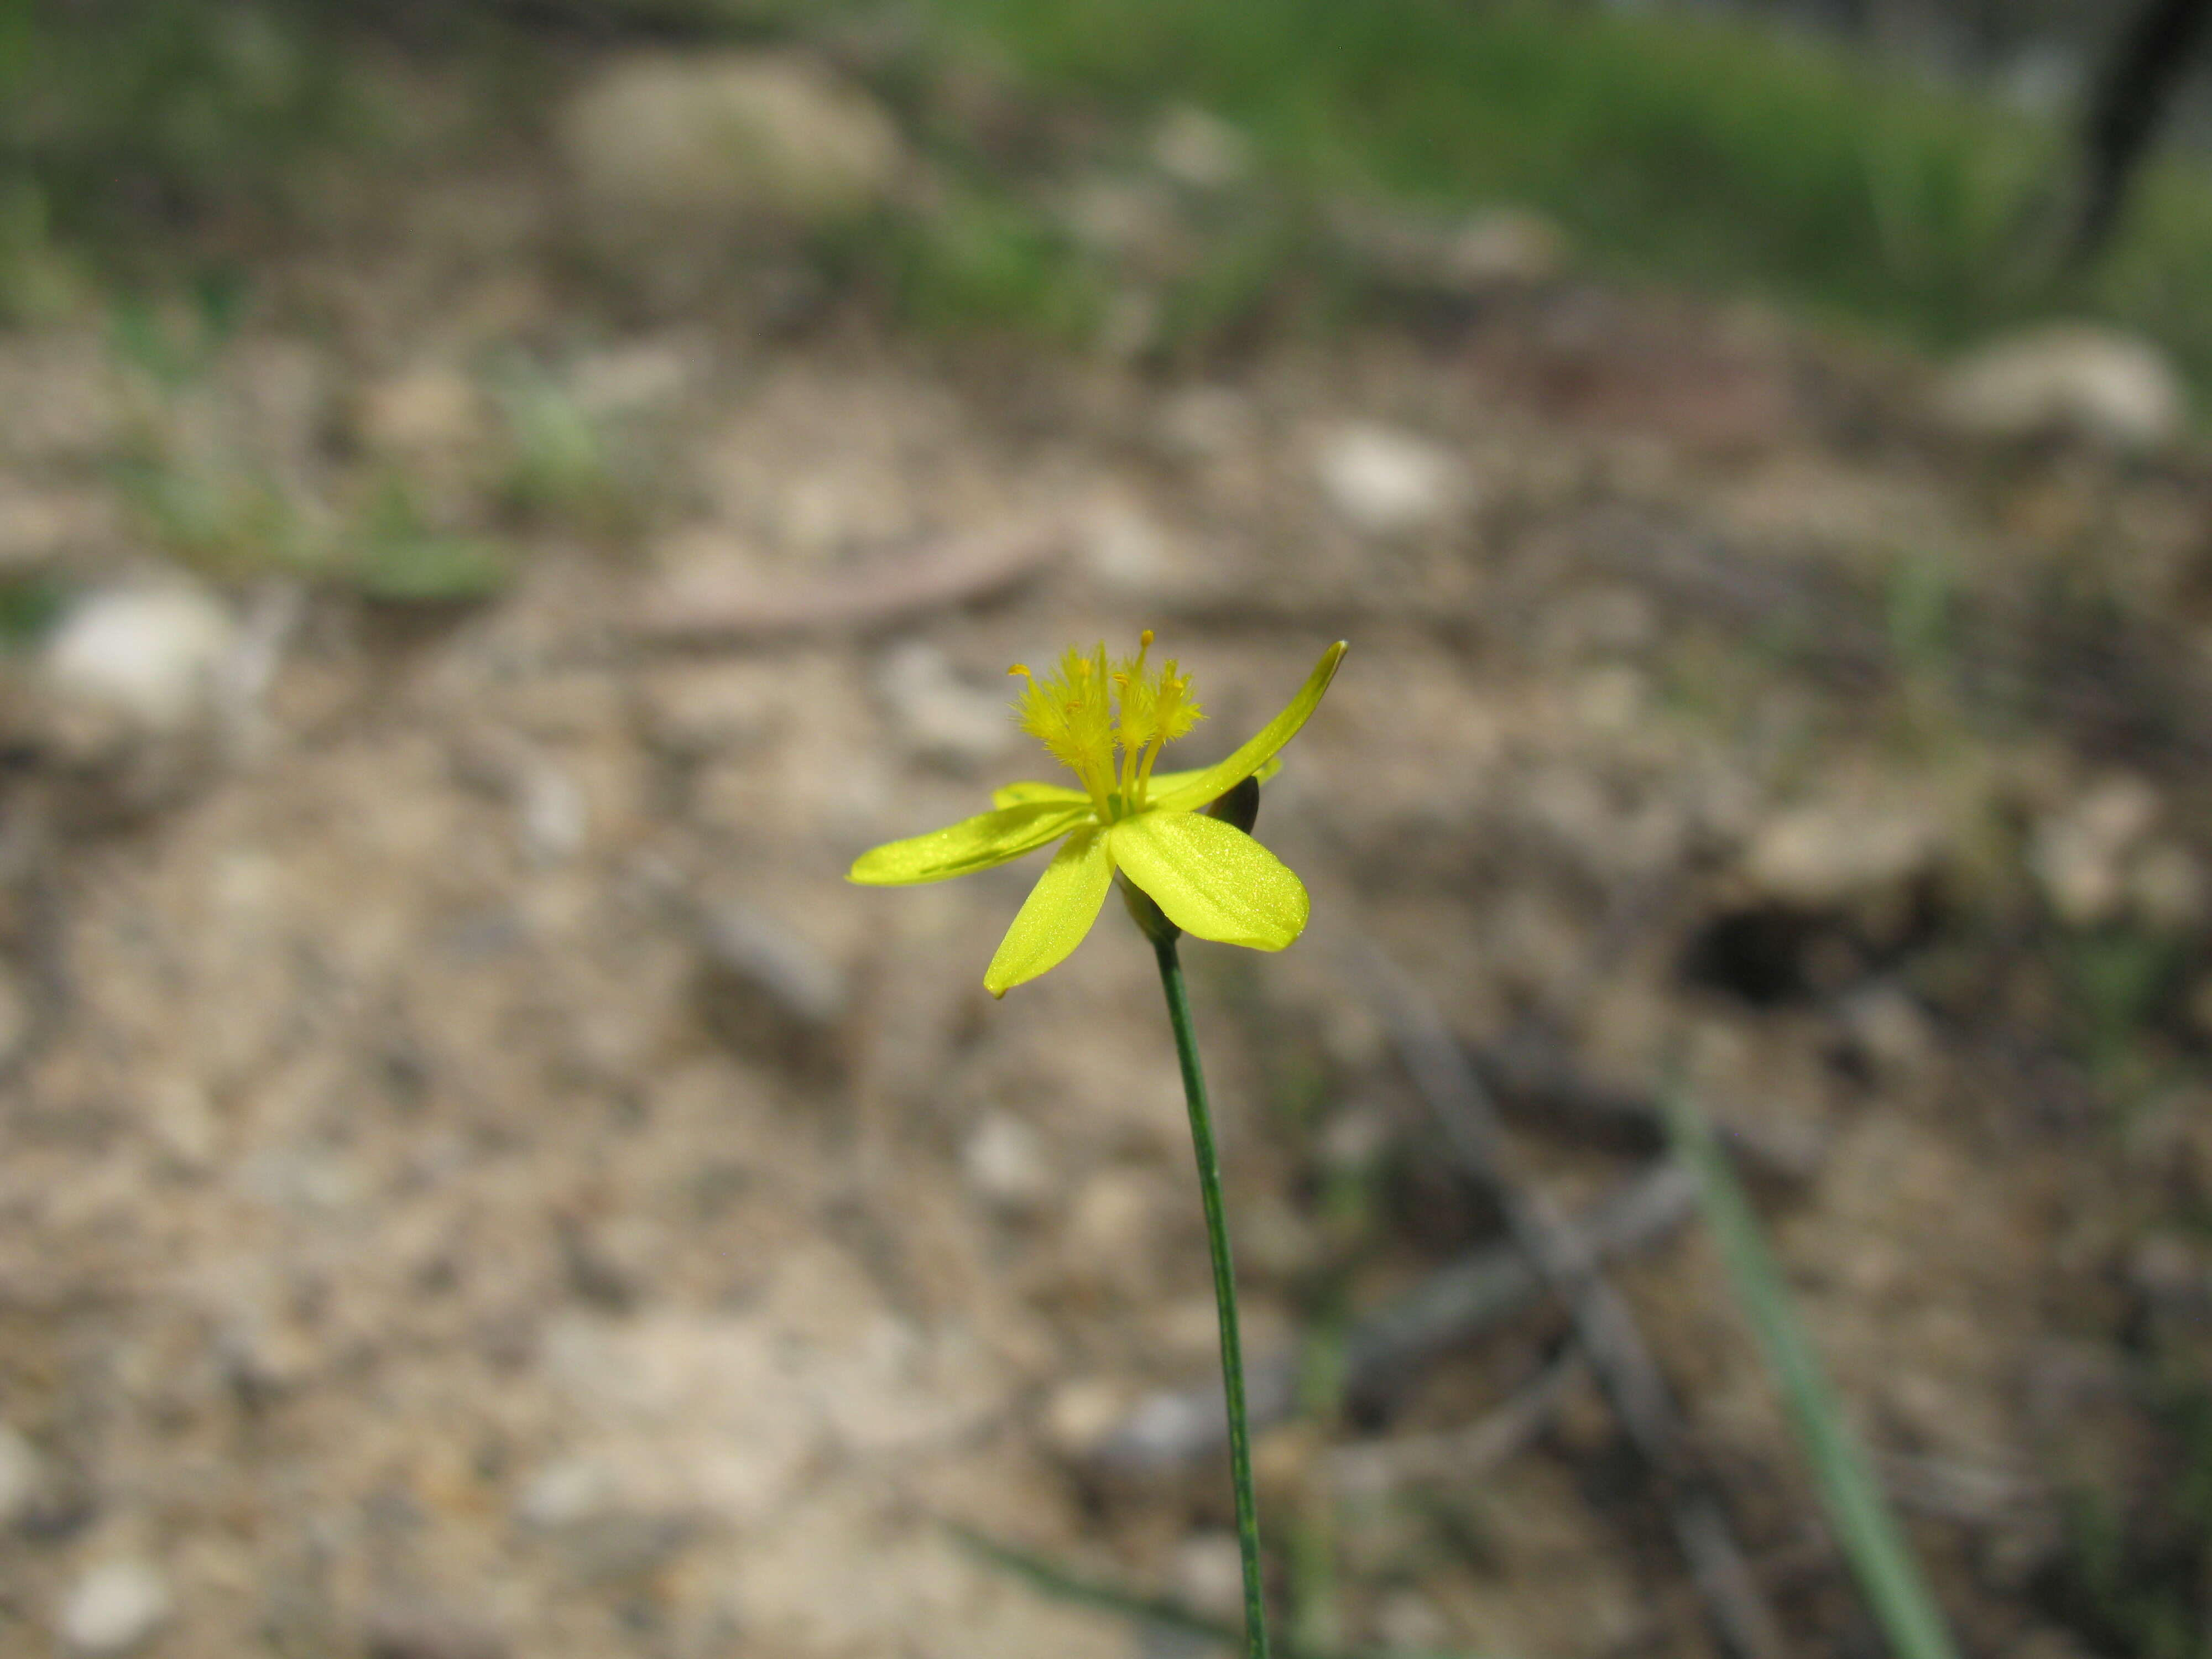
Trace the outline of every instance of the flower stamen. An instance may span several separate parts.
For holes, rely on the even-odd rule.
[[[1189,695],[1190,681],[1173,659],[1155,672],[1148,661],[1154,633],[1142,630],[1138,652],[1109,665],[1103,643],[1087,655],[1070,649],[1054,671],[1040,679],[1025,664],[1013,664],[1007,672],[1026,682],[1018,710],[1021,725],[1078,776],[1103,823],[1110,823],[1144,809],[1150,777],[1163,747],[1190,729],[1203,714]]]

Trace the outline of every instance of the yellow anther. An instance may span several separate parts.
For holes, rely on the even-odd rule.
[[[1154,641],[1154,635],[1152,630],[1147,629],[1140,631],[1140,647],[1148,647]]]
[[[1010,666],[1006,672],[1009,677],[1021,677],[1033,679],[1032,671],[1025,665],[1018,663]]]

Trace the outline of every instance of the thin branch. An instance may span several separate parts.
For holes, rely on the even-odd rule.
[[[1348,1397],[1373,1399],[1400,1392],[1422,1366],[1524,1310],[1540,1292],[1537,1276],[1520,1251],[1510,1243],[1486,1247],[1441,1268],[1391,1305],[1356,1322],[1346,1340],[1344,1388]],[[1159,1478],[1219,1453],[1227,1432],[1219,1390],[1209,1384],[1150,1395],[1091,1452],[1086,1461],[1103,1474],[1133,1480]],[[1690,1173],[1670,1160],[1662,1162],[1573,1224],[1593,1259],[1611,1260],[1650,1249],[1674,1233],[1694,1212],[1697,1188]],[[1246,1364],[1249,1419],[1256,1430],[1290,1419],[1297,1409],[1297,1355],[1291,1350]]]
[[[1571,1347],[1489,1413],[1462,1428],[1438,1433],[1413,1435],[1340,1447],[1330,1454],[1327,1472],[1331,1486],[1340,1498],[1373,1498],[1412,1486],[1465,1483],[1481,1478],[1529,1446],[1550,1423],[1559,1404],[1582,1366],[1581,1355]]]
[[[1626,1302],[1607,1280],[1583,1237],[1557,1220],[1541,1195],[1519,1176],[1496,1105],[1435,1006],[1396,965],[1370,944],[1360,953],[1358,977],[1391,1033],[1402,1060],[1428,1103],[1460,1171],[1493,1196],[1512,1237],[1540,1279],[1567,1303],[1579,1345],[1595,1371],[1625,1429],[1654,1475],[1676,1538],[1718,1635],[1738,1659],[1781,1659],[1788,1647],[1711,1487],[1693,1470],[1675,1401]]]

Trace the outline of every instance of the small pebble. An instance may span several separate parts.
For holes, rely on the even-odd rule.
[[[2063,323],[2042,325],[1991,343],[1948,369],[1934,389],[1933,413],[1955,435],[1978,441],[2018,442],[2054,435],[2068,435],[2124,453],[2154,451],[2180,441],[2188,428],[2187,391],[2169,359],[2149,341],[2104,327]]]
[[[1249,146],[1241,132],[1218,118],[1191,106],[1180,106],[1170,111],[1160,121],[1152,136],[1150,149],[1153,165],[1171,181],[1194,191],[1213,192],[1227,190],[1244,181],[1253,167]]]
[[[910,641],[894,647],[880,662],[876,678],[878,690],[908,744],[921,757],[961,766],[989,760],[1006,751],[1018,740],[1018,732],[1009,709],[1009,699],[1000,687],[983,690],[963,679],[940,650],[925,641]]]
[[[1776,814],[1759,828],[1746,854],[1745,874],[1763,899],[1790,908],[1815,913],[1887,901],[1936,870],[1947,852],[1947,832],[1940,819],[1922,810],[1876,806],[1864,802],[1838,801],[1796,806]]]
[[[714,907],[702,920],[701,943],[706,973],[702,990],[713,1029],[734,1048],[759,1056],[797,1061],[811,1058],[842,1022],[848,1007],[848,982],[840,968],[803,938],[763,913],[740,903]]]
[[[1211,1529],[1189,1534],[1175,1548],[1170,1573],[1181,1601],[1192,1610],[1213,1618],[1226,1620],[1237,1616],[1243,1606],[1243,1570],[1239,1543],[1234,1533]]]
[[[2102,781],[2037,825],[2030,849],[2030,868],[2054,912],[2063,922],[2078,927],[2095,926],[2114,919],[2126,902],[2128,863],[2162,816],[2163,802],[2154,787],[2141,778],[2122,774]]]
[[[366,447],[380,455],[423,459],[463,451],[483,440],[488,427],[483,397],[475,383],[458,369],[441,363],[419,364],[370,387],[362,397],[356,422],[358,434]]]
[[[1391,1590],[1379,1600],[1373,1614],[1376,1634],[1386,1649],[1395,1651],[1442,1651],[1450,1644],[1452,1632],[1449,1622],[1429,1598],[1410,1586]]]
[[[616,1495],[613,1478],[603,1464],[572,1458],[549,1464],[530,1480],[520,1497],[515,1508],[515,1519],[529,1527],[550,1529],[574,1524],[604,1513]]]
[[[394,1599],[373,1604],[364,1620],[364,1645],[369,1659],[504,1659],[510,1649],[501,1632],[477,1613],[438,1603]]]
[[[582,849],[589,836],[589,806],[583,792],[570,775],[554,766],[542,764],[527,769],[517,781],[516,805],[520,839],[526,855],[539,865],[563,862]]]
[[[1091,1457],[1121,1422],[1130,1404],[1126,1389],[1109,1378],[1083,1377],[1066,1381],[1054,1390],[1046,1401],[1040,1424],[1048,1443],[1061,1455],[1080,1462]]]
[[[967,1139],[961,1151],[962,1168],[972,1190],[991,1207],[1008,1215],[1021,1216],[1036,1209],[1051,1193],[1052,1174],[1041,1137],[1028,1123],[1004,1111],[988,1113]]]
[[[70,1592],[60,1613],[59,1632],[67,1649],[85,1655],[112,1655],[129,1652],[149,1638],[169,1618],[173,1610],[172,1594],[162,1575],[154,1566],[138,1560],[122,1559],[105,1563],[88,1570]]]
[[[70,611],[46,646],[42,664],[47,681],[61,696],[112,713],[150,732],[176,732],[205,715],[210,708],[222,665],[235,642],[237,626],[226,608],[200,590],[180,584],[115,588],[91,594]]]
[[[1933,1060],[1938,1050],[1938,1036],[1931,1021],[1917,1002],[1897,985],[1884,981],[1867,987],[1848,997],[1842,1010],[1846,1033],[1854,1052],[1877,1072],[1904,1075],[1921,1071]]]
[[[1389,428],[1363,423],[1343,427],[1324,441],[1316,459],[1316,476],[1325,498],[1347,524],[1358,531],[1376,537],[1402,536],[1431,527],[1468,501],[1472,493],[1460,462],[1451,453],[1422,437]]]

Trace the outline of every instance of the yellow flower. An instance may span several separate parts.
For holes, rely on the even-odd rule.
[[[874,848],[854,863],[848,879],[870,885],[934,882],[994,866],[1065,838],[1006,934],[984,976],[994,997],[1046,972],[1069,955],[1092,927],[1116,873],[1150,897],[1174,925],[1197,937],[1273,951],[1290,945],[1304,929],[1310,906],[1300,879],[1240,828],[1206,815],[1204,809],[1248,778],[1272,772],[1273,758],[1317,707],[1347,647],[1342,641],[1329,647],[1299,692],[1272,722],[1225,759],[1201,770],[1155,773],[1160,750],[1203,717],[1176,661],[1148,670],[1152,633],[1144,632],[1138,654],[1109,665],[1103,645],[1089,655],[1070,649],[1056,669],[1040,678],[1020,664],[1008,672],[1027,682],[1018,708],[1021,725],[1077,776],[1080,789],[1037,781],[1012,784],[994,792],[994,810],[935,832]]]

